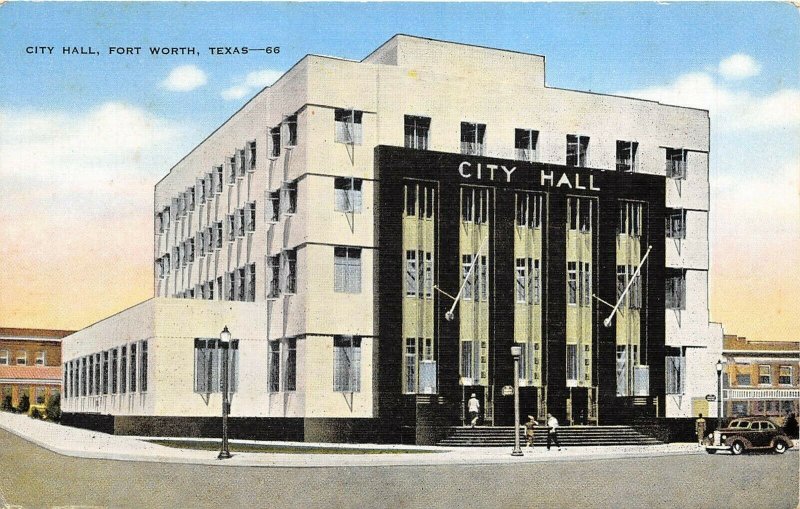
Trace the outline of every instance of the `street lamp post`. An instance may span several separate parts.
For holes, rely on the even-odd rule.
[[[519,363],[522,350],[520,346],[512,346],[511,351],[514,366],[513,375],[514,399],[514,439],[515,437],[514,448],[511,454],[513,456],[523,456],[520,446],[520,439],[519,432],[520,422],[519,399]]]
[[[722,425],[722,395],[721,380],[721,376],[723,369],[723,364],[721,360],[716,363],[717,381],[718,390],[717,399],[717,429],[721,429]]]
[[[217,459],[227,459],[231,458],[228,442],[228,425],[227,420],[229,411],[228,394],[229,387],[228,372],[228,355],[231,338],[231,334],[226,325],[220,335],[220,348],[222,355],[222,377],[223,381],[222,386],[222,447]]]

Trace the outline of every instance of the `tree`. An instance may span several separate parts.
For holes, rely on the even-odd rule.
[[[28,411],[30,406],[29,396],[27,394],[23,394],[20,398],[17,407],[17,411],[21,413],[24,413]]]
[[[46,410],[47,419],[54,421],[60,421],[61,414],[60,405],[60,394],[53,394],[49,399],[47,403]]]

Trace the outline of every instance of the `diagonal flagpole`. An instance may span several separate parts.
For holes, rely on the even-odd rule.
[[[642,266],[651,252],[652,246],[649,244],[646,254],[641,259],[634,273],[630,279],[623,292],[618,299],[615,305],[612,305],[594,294],[593,297],[599,301],[613,308],[609,316],[603,320],[603,325],[606,327],[610,327],[611,321],[629,290],[633,283],[639,275]]]
[[[453,300],[453,303],[449,311],[445,313],[445,317],[448,321],[452,321],[454,317],[454,310],[460,299],[466,284],[475,268],[478,260],[478,256],[482,249],[488,239],[488,233],[482,240],[480,246],[477,251],[473,256],[473,259],[468,271],[463,280],[459,290],[455,297],[435,286],[433,288]]]

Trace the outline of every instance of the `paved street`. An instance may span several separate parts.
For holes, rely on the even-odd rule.
[[[563,507],[704,507],[796,508],[798,503],[798,453],[794,450],[782,456],[760,454],[737,457],[726,455],[695,455],[520,464],[313,468],[216,467],[212,466],[84,459],[60,456],[0,429],[0,472],[4,481],[2,488],[7,503],[31,507],[76,505],[126,507],[294,507],[313,508],[378,507],[395,508],[430,507],[554,508]]]

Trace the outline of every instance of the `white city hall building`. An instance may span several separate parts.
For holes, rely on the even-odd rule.
[[[476,392],[486,426],[513,423],[512,398],[502,396],[502,388],[513,383],[512,345],[523,349],[518,372],[522,415],[554,413],[562,422],[588,424],[653,423],[707,409],[705,396],[716,392],[715,362],[721,353],[721,326],[708,323],[709,118],[707,111],[664,105],[656,102],[546,87],[543,56],[396,35],[361,61],[308,55],[239,110],[171,169],[155,188],[154,298],[63,339],[65,423],[131,434],[219,436],[221,408],[220,353],[230,353],[231,427],[233,437],[328,441],[434,442],[464,420],[465,401]],[[226,324],[235,338],[229,349],[221,349],[217,337]]]

